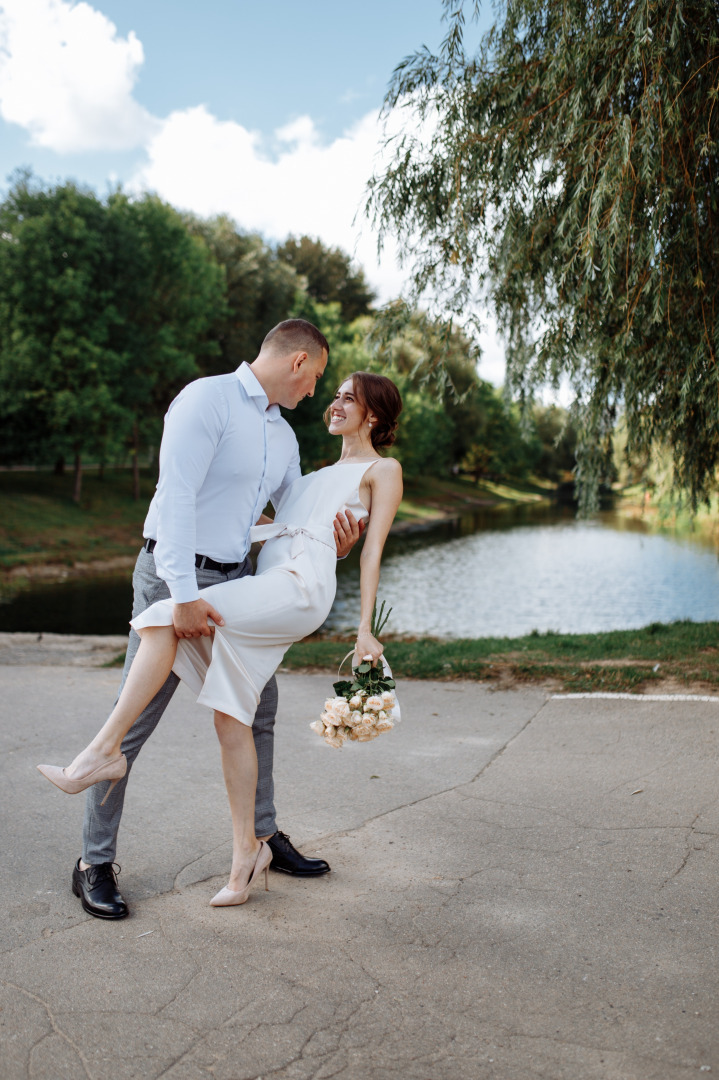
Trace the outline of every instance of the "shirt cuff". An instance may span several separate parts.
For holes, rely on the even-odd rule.
[[[193,602],[200,598],[200,591],[194,574],[167,583],[172,599],[174,603],[186,603]]]

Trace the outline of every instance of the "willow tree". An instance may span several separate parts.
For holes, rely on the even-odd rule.
[[[489,299],[507,340],[508,384],[526,398],[537,386],[569,378],[576,394],[579,424],[578,475],[587,507],[609,458],[611,429],[619,412],[626,416],[629,455],[643,455],[657,441],[672,448],[675,487],[689,492],[694,505],[715,491],[719,458],[719,221],[717,217],[719,194],[719,4],[714,0],[519,0],[496,4],[497,20],[474,53],[466,48],[465,0],[444,0],[447,34],[437,55],[422,49],[396,68],[384,106],[397,133],[389,139],[389,165],[370,182],[368,205],[383,238],[394,233],[412,270],[413,297],[431,295],[449,312],[468,314]]]

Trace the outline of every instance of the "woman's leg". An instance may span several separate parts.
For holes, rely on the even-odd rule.
[[[65,770],[66,777],[72,778],[76,773],[85,774],[94,761],[118,756],[121,752],[121,742],[137,718],[164,684],[170,674],[175,658],[178,640],[172,626],[146,627],[140,631],[141,642],[116,705],[106,722],[88,746]]]
[[[242,891],[246,886],[255,864],[260,845],[255,834],[255,794],[257,782],[257,761],[252,728],[226,713],[215,711],[214,716],[216,729],[221,748],[222,765],[230,806],[233,829],[233,852],[232,867],[228,888],[235,892]]]

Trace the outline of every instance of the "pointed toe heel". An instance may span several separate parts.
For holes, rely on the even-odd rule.
[[[237,906],[243,904],[247,901],[252,886],[256,878],[263,872],[265,877],[265,891],[269,892],[268,875],[269,865],[272,858],[272,852],[265,841],[261,841],[261,844],[252,873],[244,890],[237,892],[225,887],[218,892],[210,901],[210,906],[220,907],[225,906]]]
[[[41,764],[36,767],[50,782],[68,794],[77,794],[99,782],[108,780],[112,782],[103,800],[104,803],[119,780],[123,779],[127,771],[127,761],[124,753],[110,759],[92,769],[84,775],[71,778],[66,775],[66,770],[62,767]]]
[[[234,906],[242,904],[247,901],[249,894],[248,888],[240,892],[236,892],[224,886],[210,901],[210,906],[218,907],[227,906]]]

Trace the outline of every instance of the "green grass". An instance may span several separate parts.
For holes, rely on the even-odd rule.
[[[583,635],[533,633],[522,638],[493,638],[444,641],[429,639],[385,641],[386,651],[395,675],[400,678],[463,679],[492,680],[504,685],[535,682],[550,683],[569,691],[633,691],[669,680],[684,686],[701,686],[719,689],[719,623],[696,623],[686,621],[669,624],[653,624],[643,629]],[[315,669],[334,671],[350,646],[345,642],[312,638],[290,648],[283,663],[286,670]]]
[[[122,555],[136,554],[144,520],[155,483],[154,477],[141,477],[141,500],[132,500],[130,470],[108,470],[102,482],[96,472],[88,472],[83,479],[82,502],[77,506],[72,500],[73,477],[70,470],[63,476],[56,476],[50,472],[0,472],[0,500],[2,507],[0,527],[0,566],[9,569],[15,566],[102,560]]]
[[[470,477],[458,477],[454,479],[441,479],[424,476],[421,480],[405,479],[404,496],[397,514],[397,521],[426,521],[469,512],[478,507],[539,503],[550,499],[555,486],[548,482],[539,480],[509,481],[499,484],[488,481],[474,482]]]
[[[490,681],[504,688],[520,685],[540,684],[568,692],[649,692],[653,689],[674,692],[719,692],[719,623],[682,621],[669,624],[654,623],[643,629],[579,635],[534,632],[521,638],[493,638],[444,641],[428,638],[409,641],[385,639],[386,652],[396,678]],[[349,641],[312,637],[292,646],[285,656],[281,671],[321,671],[328,674],[328,689],[340,664],[350,647]],[[121,666],[125,658],[123,653],[107,666]]]

